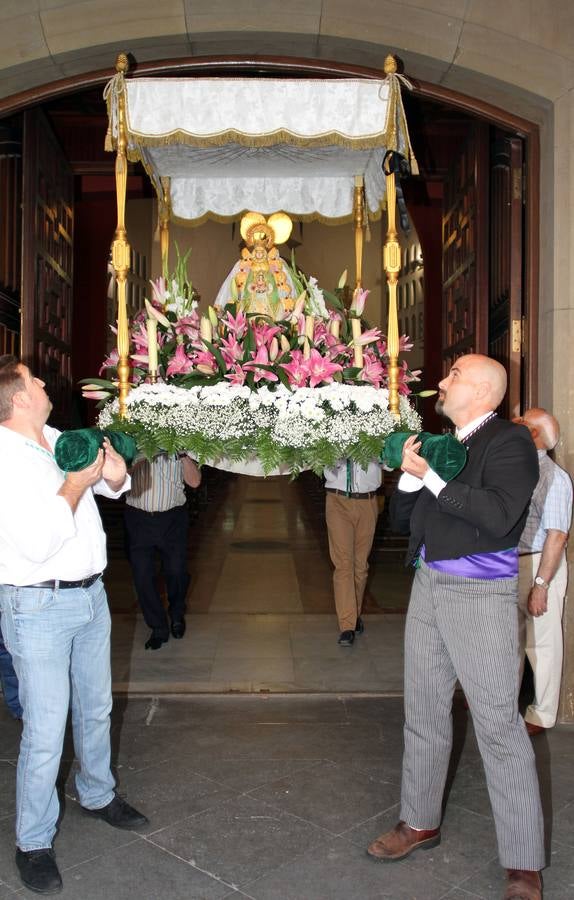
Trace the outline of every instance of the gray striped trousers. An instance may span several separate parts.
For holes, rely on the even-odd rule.
[[[407,617],[405,637],[405,742],[401,795],[401,818],[413,828],[434,829],[440,825],[442,801],[452,744],[452,701],[457,676],[467,698],[484,767],[496,829],[500,861],[504,868],[540,870],[545,864],[542,810],[533,749],[518,707],[519,643],[518,639],[517,578],[486,581],[452,576],[430,569],[423,561],[415,576]]]

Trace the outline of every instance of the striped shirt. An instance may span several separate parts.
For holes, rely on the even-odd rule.
[[[147,512],[164,512],[185,504],[186,500],[184,485],[182,460],[176,456],[169,456],[164,454],[154,458],[151,462],[146,459],[140,460],[135,464],[132,474],[132,485],[131,490],[126,497],[126,503],[131,506]]]
[[[366,470],[358,464],[344,459],[339,461],[335,466],[324,469],[325,487],[332,490],[337,490],[349,493],[364,493],[376,491],[382,483],[382,470],[380,462],[376,460],[370,461]]]
[[[572,482],[569,474],[550,458],[545,450],[538,449],[540,473],[539,479],[533,494],[527,519],[519,544],[519,553],[541,552],[544,546],[547,530],[554,529],[568,534],[571,525],[573,494]]]

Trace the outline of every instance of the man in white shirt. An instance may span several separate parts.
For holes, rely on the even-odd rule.
[[[364,629],[361,614],[368,572],[368,562],[378,517],[377,491],[381,484],[382,472],[380,463],[373,459],[365,469],[350,460],[341,460],[333,467],[324,469],[326,496],[326,519],[331,559],[334,567],[333,580],[335,602],[340,632],[338,644],[345,647],[353,646],[355,634],[361,634]]]
[[[519,544],[519,602],[521,633],[521,642],[533,671],[535,696],[524,715],[528,732],[532,737],[555,725],[559,705],[563,652],[562,616],[567,585],[566,547],[572,516],[573,489],[570,476],[547,455],[555,447],[561,436],[558,421],[542,408],[532,408],[513,421],[526,425],[537,449],[540,469],[540,476],[532,497],[527,520]]]
[[[106,439],[94,463],[79,472],[63,474],[54,460],[53,449],[59,432],[45,425],[52,407],[42,381],[12,357],[0,357],[0,497],[0,608],[4,638],[18,677],[20,698],[23,709],[23,728],[17,773],[16,862],[24,885],[38,893],[56,893],[63,888],[52,847],[59,811],[56,784],[69,706],[71,701],[74,744],[81,768],[75,780],[82,808],[115,827],[131,829],[147,823],[147,819],[116,795],[110,765],[110,713],[112,704],[110,657],[110,616],[101,574],[106,564],[105,536],[93,495],[95,491],[114,499],[130,487],[124,462]]]

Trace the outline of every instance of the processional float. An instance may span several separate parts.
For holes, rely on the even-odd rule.
[[[248,211],[259,211],[250,231],[252,245],[265,243],[267,224],[279,210],[296,219],[318,219],[330,222],[355,222],[355,297],[362,287],[363,240],[368,220],[378,218],[386,205],[387,228],[382,260],[388,287],[388,326],[386,348],[388,359],[388,409],[395,422],[400,420],[397,288],[401,257],[396,225],[396,169],[392,154],[398,154],[416,172],[401,96],[401,82],[409,84],[398,72],[395,58],[388,56],[381,79],[170,78],[128,78],[128,58],[121,53],[116,62],[116,74],[106,88],[109,116],[107,148],[116,150],[117,225],[112,245],[112,261],[117,284],[117,373],[119,400],[115,415],[129,421],[130,345],[126,292],[131,254],[125,220],[128,161],[141,161],[157,193],[161,253],[164,273],[167,269],[170,221],[198,224],[209,215],[223,221],[235,221]],[[360,314],[351,318],[355,371],[363,365]],[[237,300],[244,282],[233,280],[231,299]],[[156,370],[147,381],[156,383]]]

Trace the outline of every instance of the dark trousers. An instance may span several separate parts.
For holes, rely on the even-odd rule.
[[[188,517],[187,504],[164,512],[151,513],[126,505],[125,511],[126,547],[138,600],[146,623],[151,628],[167,635],[169,631],[168,619],[160,597],[156,577],[156,551],[160,557],[167,593],[169,612],[172,621],[183,618],[189,578],[187,563],[188,539]]]
[[[18,682],[17,676],[14,669],[11,656],[4,644],[2,633],[0,628],[0,685],[1,683],[5,703],[11,714],[16,718],[22,718],[22,708],[19,701]]]

